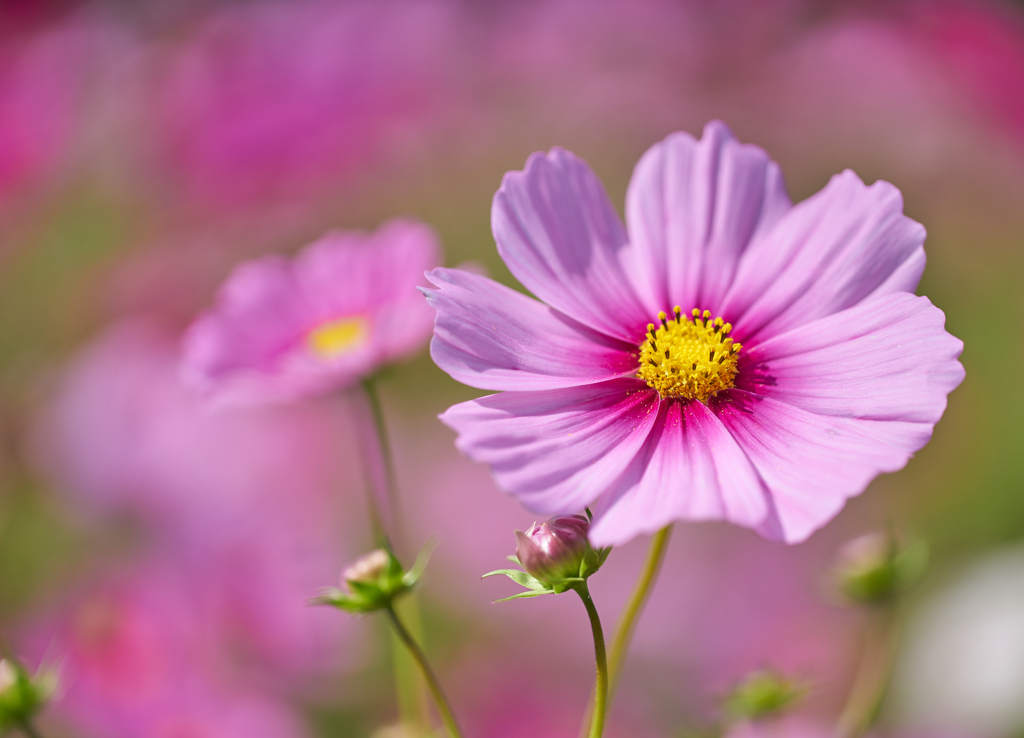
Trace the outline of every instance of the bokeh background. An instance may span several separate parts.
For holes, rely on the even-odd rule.
[[[354,426],[345,394],[287,406],[209,413],[177,383],[178,339],[234,264],[262,253],[295,251],[332,227],[369,229],[394,216],[417,216],[438,230],[449,266],[468,262],[511,284],[490,237],[489,202],[505,170],[521,168],[530,152],[560,145],[586,158],[620,206],[634,162],[647,147],[677,129],[696,134],[715,117],[779,161],[795,201],[812,194],[843,168],[899,186],[909,215],[927,226],[929,263],[920,290],[947,313],[947,330],[964,340],[967,375],[930,443],[902,472],[879,479],[810,542],[788,548],[718,524],[677,525],[665,569],[637,637],[608,734],[619,736],[699,736],[719,719],[721,697],[752,668],[774,667],[811,685],[786,735],[811,735],[840,709],[854,672],[864,621],[825,597],[828,562],[843,541],[891,525],[930,543],[930,572],[906,605],[906,628],[880,735],[1024,736],[1024,193],[1024,6],[1008,2],[747,0],[268,1],[149,0],[94,2],[11,0],[0,3],[0,635],[27,662],[60,665],[62,694],[39,724],[46,735],[100,738],[291,738],[371,735],[396,720],[383,623],[305,606],[305,601],[369,546]],[[592,654],[583,609],[569,596],[491,605],[513,585],[478,576],[500,566],[533,516],[496,489],[486,470],[460,458],[436,413],[476,394],[440,373],[425,353],[383,375],[379,386],[397,451],[399,484],[411,541],[440,538],[420,595],[428,648],[472,737],[575,736],[591,682]],[[609,629],[644,555],[645,540],[616,551],[592,586]]]

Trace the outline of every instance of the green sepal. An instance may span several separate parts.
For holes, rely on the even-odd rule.
[[[525,571],[508,569],[496,570],[485,574],[480,578],[485,578],[497,575],[503,575],[508,577],[518,584],[532,590],[547,590],[549,587]]]
[[[519,593],[515,595],[499,599],[493,601],[495,604],[512,600],[536,597],[548,594],[558,594],[552,590],[545,590],[543,591],[528,591]]]
[[[411,569],[402,576],[402,582],[406,588],[412,588],[419,580],[424,572],[433,552],[437,545],[437,538],[432,536],[427,541],[421,549]]]

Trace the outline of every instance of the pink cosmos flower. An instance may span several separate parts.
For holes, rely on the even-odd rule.
[[[372,234],[339,231],[328,234],[291,259],[273,255],[236,267],[220,290],[216,307],[195,322],[184,339],[183,373],[188,383],[215,402],[247,404],[295,399],[349,385],[384,364],[415,352],[429,335],[432,315],[415,291],[424,271],[437,265],[439,248],[435,234],[426,226],[410,221],[391,221]]]
[[[438,311],[431,353],[438,366],[468,385],[505,392],[454,406],[440,417],[459,434],[458,446],[468,457],[490,464],[499,484],[539,514],[568,513],[592,504],[595,518],[590,538],[595,545],[619,544],[678,520],[724,519],[786,542],[800,542],[838,513],[846,499],[861,492],[876,474],[898,470],[925,444],[964,372],[958,360],[963,343],[944,331],[944,313],[913,293],[924,268],[924,228],[903,215],[900,192],[884,181],[868,187],[849,170],[834,177],[822,191],[796,206],[790,203],[777,165],[759,148],[738,143],[722,123],[711,122],[700,141],[680,132],[651,148],[637,164],[628,192],[625,229],[597,179],[583,161],[563,149],[531,156],[524,171],[507,174],[493,202],[492,225],[499,252],[512,272],[542,303],[480,276],[443,268],[432,271],[428,300]]]

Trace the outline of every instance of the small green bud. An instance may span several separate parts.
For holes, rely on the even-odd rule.
[[[365,614],[390,607],[395,599],[410,591],[421,577],[433,546],[429,541],[418,557],[412,569],[406,571],[392,552],[385,549],[377,549],[359,558],[344,570],[341,576],[342,588],[325,588],[310,603],[316,605],[329,605],[357,614]]]
[[[928,554],[927,545],[920,541],[905,546],[892,533],[874,532],[855,539],[843,546],[831,571],[832,580],[841,599],[848,603],[855,604],[882,605],[891,602],[918,582],[923,575],[927,562]]]
[[[29,721],[40,712],[55,692],[57,683],[56,674],[52,671],[40,670],[33,676],[19,663],[13,660],[0,660],[0,730],[21,725]]]
[[[794,706],[806,691],[805,685],[793,679],[784,677],[773,671],[764,670],[754,672],[745,677],[726,698],[724,708],[729,718],[739,721],[754,721],[777,715]]]

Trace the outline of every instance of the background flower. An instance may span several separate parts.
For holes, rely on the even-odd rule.
[[[290,261],[274,256],[237,266],[219,292],[216,307],[197,320],[184,338],[183,380],[213,401],[243,403],[291,400],[344,387],[368,376],[383,364],[411,355],[425,342],[431,320],[414,291],[424,271],[437,263],[439,257],[437,240],[427,226],[413,222],[391,221],[372,234],[333,232],[312,244]]]
[[[822,570],[842,541],[891,523],[930,541],[933,567],[910,611],[967,561],[1024,536],[1022,392],[1013,381],[1020,359],[1024,149],[1015,116],[1024,22],[1018,6],[1007,2],[859,3],[641,0],[526,0],[514,3],[293,2],[21,0],[0,6],[0,160],[20,162],[0,175],[0,626],[15,652],[50,646],[63,612],[93,593],[138,587],[150,575],[174,597],[167,618],[186,622],[183,654],[198,637],[223,670],[199,660],[188,673],[231,714],[259,715],[286,735],[367,736],[396,720],[387,663],[372,622],[309,621],[307,582],[332,584],[344,564],[370,548],[344,402],[325,398],[279,407],[204,413],[175,382],[179,337],[238,262],[293,251],[334,229],[365,229],[404,213],[435,226],[450,264],[473,260],[504,285],[513,281],[494,250],[488,215],[494,189],[531,152],[561,145],[588,160],[616,204],[623,203],[633,165],[652,142],[717,118],[779,161],[794,201],[809,197],[844,167],[900,185],[908,217],[927,225],[929,265],[921,289],[946,311],[949,331],[965,340],[969,380],[951,397],[946,421],[903,473],[878,479],[827,527],[800,546],[778,547],[747,531],[709,522],[674,534],[664,579],[644,616],[610,729],[664,735],[706,727],[718,718],[720,697],[751,668],[776,667],[812,682],[800,720],[827,725],[842,704],[855,662],[860,619],[818,600]],[[460,458],[436,414],[476,394],[454,383],[422,355],[391,367],[380,381],[381,399],[398,444],[399,484],[412,545],[437,532],[441,541],[421,588],[430,652],[470,730],[574,734],[593,664],[579,603],[554,597],[492,607],[508,588],[479,574],[498,567],[535,516],[496,491],[486,469]],[[612,620],[643,558],[643,540],[617,549],[591,585],[603,617]],[[178,691],[180,712],[210,719],[207,701]],[[512,714],[493,697],[500,690],[536,707],[535,715]],[[901,731],[908,719],[897,701],[883,717],[886,732]],[[142,631],[137,657],[162,649],[160,634]],[[112,721],[131,707],[116,690],[104,698]],[[75,732],[42,719],[45,735]]]

